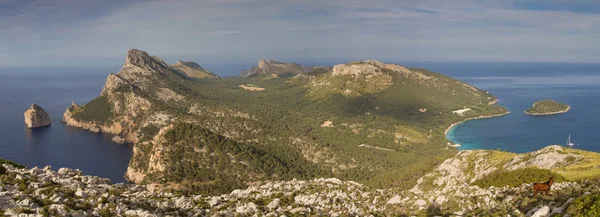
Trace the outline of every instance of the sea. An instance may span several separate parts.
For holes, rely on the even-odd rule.
[[[505,116],[465,122],[451,129],[447,135],[448,140],[461,145],[460,150],[482,149],[501,150],[520,153],[537,150],[552,144],[564,145],[569,135],[576,144],[575,148],[600,152],[600,64],[528,63],[499,63],[399,62],[405,66],[426,68],[461,80],[492,93],[500,100],[499,104],[509,109],[511,113]],[[42,167],[49,165],[54,169],[65,167],[81,169],[85,174],[108,178],[114,183],[125,182],[123,177],[132,154],[132,145],[121,145],[113,143],[110,135],[93,133],[64,125],[60,121],[65,110],[72,102],[83,104],[98,96],[109,72],[117,72],[119,68],[85,67],[84,68],[46,69],[0,69],[0,158],[11,160],[29,167]],[[552,99],[569,104],[572,108],[568,113],[549,116],[528,116],[522,112],[536,101],[543,99]],[[51,115],[52,126],[36,129],[27,129],[24,124],[23,113],[33,102],[41,106]],[[234,75],[255,63],[235,65],[211,65],[207,68],[224,77]]]
[[[468,121],[451,128],[447,134],[447,139],[461,145],[460,150],[486,149],[491,150],[502,150],[518,153],[531,152],[550,145],[565,145],[570,134],[571,141],[576,144],[573,148],[600,152],[600,64],[548,63],[426,63],[419,66],[448,75],[490,92],[500,100],[498,104],[507,108],[511,113],[505,116]],[[568,104],[572,107],[567,113],[547,116],[531,116],[524,113],[534,102],[543,99],[551,99]]]
[[[0,70],[0,158],[10,160],[28,167],[44,167],[48,165],[55,170],[64,167],[74,168],[82,170],[84,174],[108,178],[114,183],[125,182],[124,176],[129,160],[132,155],[132,145],[119,145],[112,142],[110,135],[92,133],[60,123],[63,113],[72,102],[83,104],[98,96],[109,73],[109,69],[4,69]],[[26,128],[24,122],[24,112],[34,103],[40,105],[49,115],[52,121],[52,125],[48,127],[33,129]]]

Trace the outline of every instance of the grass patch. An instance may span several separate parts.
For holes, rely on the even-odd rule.
[[[581,158],[570,156],[565,159],[568,163],[568,165],[556,168],[552,170],[552,171],[561,175],[570,181],[580,181],[600,177],[600,155],[599,153],[582,150],[575,149],[565,148],[564,154],[573,154],[580,155]]]

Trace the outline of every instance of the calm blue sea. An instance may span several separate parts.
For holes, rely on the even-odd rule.
[[[75,69],[63,70],[41,70],[0,70],[0,158],[11,160],[29,167],[50,165],[55,169],[62,167],[79,168],[86,174],[109,178],[115,183],[125,181],[123,177],[132,153],[132,145],[118,145],[111,142],[111,138],[107,135],[97,134],[66,126],[59,122],[65,109],[74,101],[79,104],[85,103],[99,95],[108,74],[109,70],[105,69],[79,70]],[[33,102],[41,106],[49,113],[52,120],[52,125],[46,128],[30,129],[25,128],[23,113]]]
[[[504,106],[510,110],[511,114],[501,117],[469,121],[455,127],[449,131],[447,138],[455,143],[461,144],[460,150],[481,149],[500,149],[520,153],[533,151],[552,144],[565,145],[568,135],[572,134],[572,141],[577,144],[576,148],[600,152],[600,78],[600,64],[498,63],[466,63],[462,64],[454,63],[428,63],[421,66],[451,76],[493,93],[500,100],[499,104]],[[572,108],[568,113],[550,116],[530,116],[522,113],[536,101],[541,99],[552,99],[569,104]]]

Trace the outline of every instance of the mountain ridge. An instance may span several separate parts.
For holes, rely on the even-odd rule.
[[[295,75],[302,74],[311,74],[322,73],[327,72],[332,70],[332,67],[324,66],[306,66],[295,63],[289,63],[272,60],[259,59],[257,66],[244,70],[240,73],[240,76],[245,77],[259,75],[271,75],[284,76],[287,74]]]

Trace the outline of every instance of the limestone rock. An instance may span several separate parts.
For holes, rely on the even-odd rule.
[[[24,112],[24,115],[26,127],[31,128],[37,128],[51,125],[51,120],[49,116],[45,111],[44,109],[39,106],[35,104],[32,104],[32,106]]]
[[[388,72],[397,73],[408,75],[409,74],[418,76],[425,79],[430,78],[422,73],[414,72],[405,67],[399,65],[393,64],[388,64],[373,60],[366,60],[364,61],[359,61],[353,62],[346,64],[339,64],[334,66],[332,75],[336,76],[345,75],[359,76],[360,75],[382,75],[388,73]]]
[[[159,58],[156,56],[150,56],[147,52],[136,49],[133,49],[128,52],[125,63],[123,68],[128,67],[137,67],[151,71],[156,71],[160,72],[172,69],[171,67]]]
[[[550,212],[550,208],[547,206],[545,206],[535,211],[531,216],[532,217],[543,217],[548,216],[548,215]]]
[[[399,195],[395,195],[395,196],[388,200],[387,203],[388,204],[399,204],[401,201],[401,197]]]

